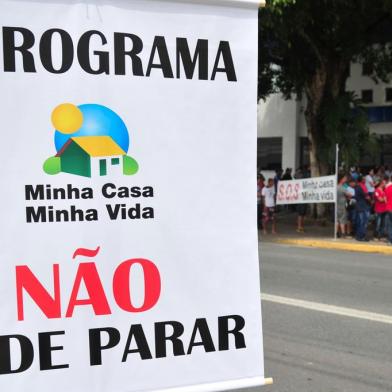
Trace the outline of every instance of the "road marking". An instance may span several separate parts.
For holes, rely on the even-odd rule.
[[[370,312],[349,308],[331,305],[286,297],[279,296],[270,294],[261,294],[262,301],[271,302],[285,305],[298,307],[315,311],[360,319],[376,322],[387,324],[392,324],[392,316],[383,314]]]

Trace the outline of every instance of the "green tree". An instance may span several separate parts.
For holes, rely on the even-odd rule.
[[[310,159],[312,176],[327,175],[333,161],[335,142],[340,144],[344,160],[348,163],[356,161],[360,155],[363,145],[374,144],[370,135],[366,113],[355,96],[345,90],[351,62],[371,63],[373,72],[370,76],[375,80],[388,81],[392,71],[392,0],[267,0],[266,6],[259,11],[259,97],[264,98],[274,92],[281,92],[286,99],[295,96],[300,99],[305,95],[306,101],[305,115],[310,145]]]

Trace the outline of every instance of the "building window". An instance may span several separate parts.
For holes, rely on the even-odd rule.
[[[392,101],[392,88],[386,88],[385,93],[385,101],[390,102]]]
[[[362,90],[361,93],[361,97],[362,103],[372,103],[373,101],[373,90],[369,89],[365,90]]]
[[[367,107],[366,109],[368,117],[368,119],[370,123],[388,123],[392,122],[392,106],[388,106],[386,105],[384,106],[375,106]]]
[[[282,137],[274,137],[272,138],[258,138],[257,147],[257,162],[258,170],[276,170],[281,169],[282,163]]]
[[[119,158],[112,158],[111,160],[111,164],[114,165],[118,165],[119,163]]]
[[[373,64],[368,62],[363,64],[362,65],[362,75],[367,76],[368,76],[372,75],[374,70],[373,65]]]

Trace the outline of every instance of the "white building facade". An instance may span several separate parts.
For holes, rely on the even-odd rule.
[[[267,172],[282,168],[291,168],[295,171],[297,167],[309,164],[307,130],[304,113],[306,102],[293,99],[285,101],[280,94],[272,94],[266,101],[260,100],[258,107],[258,169]],[[375,134],[380,138],[381,152],[376,162],[358,162],[367,165],[387,165],[392,166],[392,83],[375,83],[372,78],[368,76],[369,69],[361,64],[352,64],[349,77],[346,84],[347,91],[354,91],[357,96],[362,99],[363,105],[367,108],[370,124],[370,132]]]

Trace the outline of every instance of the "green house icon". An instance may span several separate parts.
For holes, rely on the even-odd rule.
[[[109,136],[82,136],[80,137],[73,137],[68,140],[56,156],[60,158],[61,164],[61,171],[63,172],[87,177],[102,176],[115,172],[122,174],[124,170],[124,157],[126,157],[125,151]]]

